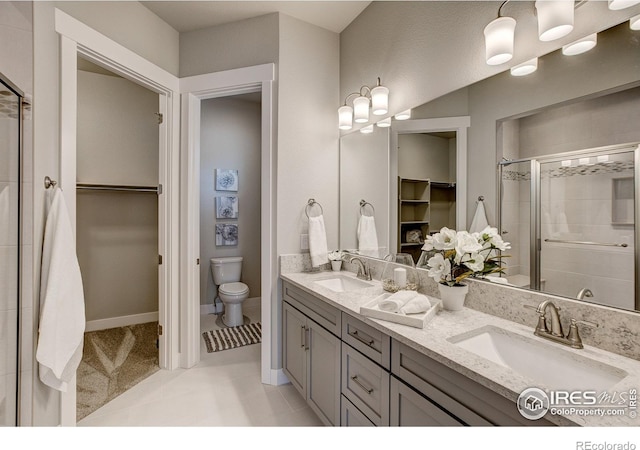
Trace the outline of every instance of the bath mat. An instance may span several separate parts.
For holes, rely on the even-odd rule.
[[[144,324],[134,325],[90,332],[85,333],[83,355],[82,359],[77,371],[77,421],[85,417],[152,374],[159,370],[157,342],[158,321]]]
[[[243,325],[208,331],[202,334],[207,348],[207,352],[210,353],[236,348],[261,342],[261,335],[262,331],[260,322],[255,322],[247,325]]]

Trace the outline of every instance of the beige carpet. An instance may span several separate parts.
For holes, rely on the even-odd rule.
[[[157,322],[142,324],[85,333],[84,342],[83,358],[77,371],[77,421],[85,417],[158,370]]]

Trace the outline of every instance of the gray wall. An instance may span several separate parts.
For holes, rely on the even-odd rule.
[[[400,134],[398,137],[398,175],[404,178],[430,179],[433,181],[455,181],[455,169],[454,172],[454,177],[450,179],[451,153],[450,139],[438,137],[427,134]],[[455,147],[454,145],[453,162],[455,168]]]
[[[77,253],[83,277],[87,321],[113,318],[158,311],[158,196],[150,193],[125,193],[78,191],[76,211],[77,215],[76,231]],[[156,114],[159,101],[157,94],[121,77],[78,71],[77,178],[78,182],[99,184],[157,186],[159,169],[159,134]]]
[[[261,211],[260,207],[261,195],[261,104],[238,96],[206,100],[201,103],[200,199],[200,286],[201,304],[211,304],[217,295],[210,268],[210,259],[216,257],[243,256],[242,281],[249,286],[251,298],[260,297],[261,265]],[[237,246],[215,246],[215,227],[216,223],[238,223],[239,237]],[[239,179],[238,192],[215,191],[215,172],[217,168],[238,170]],[[216,201],[217,196],[236,196],[238,200],[238,219],[216,219]]]

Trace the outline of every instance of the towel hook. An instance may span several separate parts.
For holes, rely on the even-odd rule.
[[[45,190],[46,189],[48,189],[57,185],[57,181],[53,180],[48,176],[45,176],[44,181]]]
[[[484,201],[484,195],[483,197],[482,195],[478,197],[478,201]]]
[[[320,215],[323,215],[323,209],[321,205],[312,198],[310,198],[307,203],[306,207],[305,208],[305,213],[307,216],[307,218],[310,218],[309,212],[314,205],[318,205],[319,206],[321,211]]]
[[[370,203],[365,201],[363,198],[359,203],[360,207],[360,215],[364,215],[364,209],[367,205],[371,207],[372,211],[371,217],[373,217],[375,214],[375,210],[374,206]]]

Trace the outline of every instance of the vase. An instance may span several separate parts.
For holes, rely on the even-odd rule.
[[[342,261],[340,260],[332,260],[331,262],[332,270],[335,271],[340,271],[341,269]]]
[[[462,285],[451,286],[439,283],[438,286],[444,310],[454,311],[458,311],[463,309],[465,299],[468,292],[468,285],[460,284]]]

